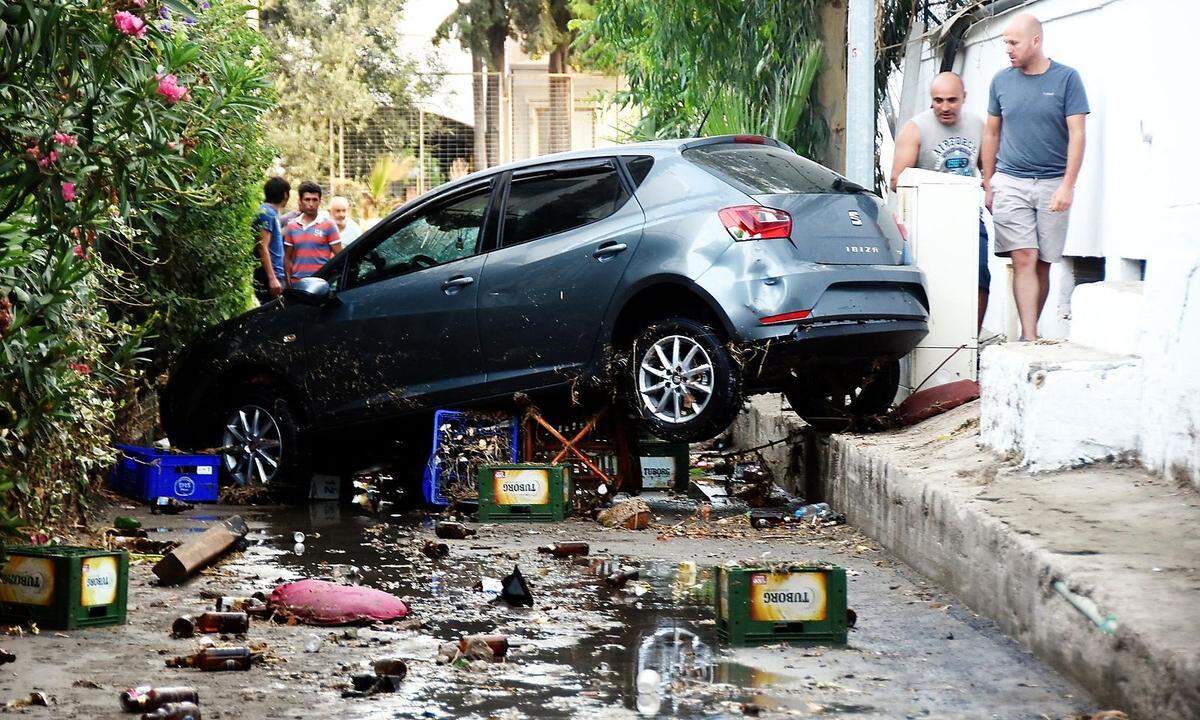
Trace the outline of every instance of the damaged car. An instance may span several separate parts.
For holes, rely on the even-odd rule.
[[[179,357],[162,398],[162,421],[174,444],[185,448],[220,447],[226,472],[237,482],[292,483],[305,478],[317,449],[342,430],[349,437],[435,408],[476,406],[520,393],[565,392],[582,381],[615,388],[626,409],[650,434],[667,440],[701,441],[725,431],[751,393],[782,392],[796,412],[813,422],[886,411],[898,390],[900,360],[927,333],[928,303],[921,270],[905,264],[902,232],[878,196],[768,137],[725,136],[610,147],[540,157],[474,173],[413,199],[369,230],[313,277],[302,279],[277,299],[214,328]]]

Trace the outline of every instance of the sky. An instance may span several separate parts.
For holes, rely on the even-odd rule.
[[[437,28],[448,15],[452,13],[457,5],[456,0],[410,0],[405,7],[401,28],[405,52],[420,63],[423,71],[439,70],[447,74],[440,90],[424,103],[425,108],[469,125],[473,124],[473,118],[470,77],[471,67],[470,55],[453,38],[436,47],[432,43],[432,38]]]

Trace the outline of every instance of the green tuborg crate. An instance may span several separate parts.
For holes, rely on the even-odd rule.
[[[637,446],[641,469],[643,490],[673,490],[677,492],[686,492],[689,484],[690,457],[688,444],[670,442],[649,438],[639,440]]]
[[[493,465],[481,467],[479,471],[479,522],[560,522],[570,513],[573,493],[569,467],[564,465],[530,464]]]
[[[718,634],[721,639],[734,645],[753,645],[792,641],[803,641],[844,644],[847,639],[847,590],[845,569],[830,565],[794,565],[770,568],[752,568],[725,566],[717,568],[715,600]]]
[[[21,546],[4,548],[3,567],[0,571],[0,622],[35,622],[43,629],[67,629],[125,623],[126,619],[129,556],[126,552],[69,546]]]

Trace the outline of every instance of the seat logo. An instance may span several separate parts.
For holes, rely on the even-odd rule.
[[[850,222],[853,226],[862,226],[862,222],[861,217],[858,211],[850,210],[848,214]]]

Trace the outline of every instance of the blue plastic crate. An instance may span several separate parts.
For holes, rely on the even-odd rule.
[[[118,493],[144,501],[150,501],[159,497],[172,497],[190,503],[216,502],[218,498],[220,456],[212,455],[187,455],[175,454],[155,449],[119,444],[115,446],[121,454],[110,475],[109,486]]]
[[[473,426],[476,432],[472,440],[503,435],[509,440],[511,456],[502,460],[511,463],[516,462],[518,451],[518,422],[515,416],[499,422],[494,417],[478,418],[475,413],[450,410],[438,410],[434,412],[432,452],[423,472],[422,488],[426,503],[432,506],[444,507],[450,504],[442,489],[450,482],[463,481],[474,487],[478,468],[458,468],[438,462],[439,452],[443,441],[441,429],[445,424],[450,426],[449,432],[463,431]]]

